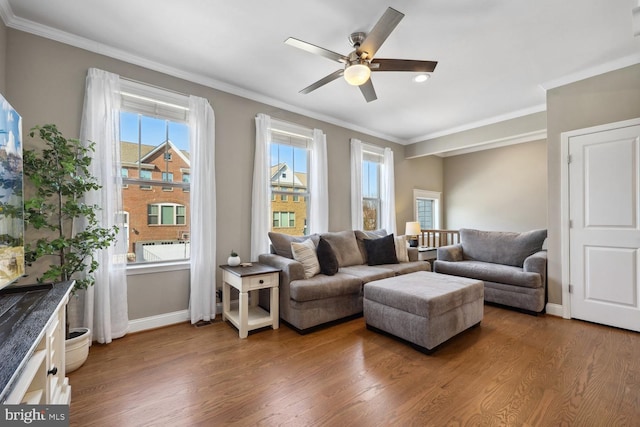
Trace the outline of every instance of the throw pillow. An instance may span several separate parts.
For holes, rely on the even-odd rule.
[[[304,269],[305,278],[311,278],[320,272],[320,267],[316,253],[315,246],[311,238],[299,243],[297,242],[291,242],[291,249],[294,259],[302,264]]]
[[[321,237],[318,244],[316,251],[320,267],[320,272],[325,275],[332,276],[336,274],[339,267],[337,258],[329,242]]]
[[[360,252],[358,246],[354,231],[350,230],[344,230],[346,231],[324,233],[320,236],[330,243],[333,250],[339,263],[339,267],[342,267],[365,264]]]
[[[320,237],[316,234],[309,236],[293,236],[275,232],[269,232],[268,235],[271,242],[272,252],[278,255],[291,259],[293,259],[293,255],[291,249],[291,242],[301,242],[310,238],[316,246]]]
[[[367,259],[366,249],[363,241],[366,239],[374,239],[386,236],[387,234],[386,229],[380,229],[376,230],[371,230],[367,231],[363,230],[356,230],[354,231],[360,252],[362,256],[364,265],[368,262]]]
[[[396,252],[397,259],[399,263],[409,262],[408,249],[407,247],[406,236],[396,236],[394,240]]]
[[[369,266],[387,264],[398,264],[396,253],[394,238],[394,234],[390,234],[387,236],[376,239],[365,239],[364,242],[367,254],[367,261]]]

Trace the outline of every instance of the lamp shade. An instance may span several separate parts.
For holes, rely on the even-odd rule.
[[[364,84],[370,77],[371,72],[370,68],[366,65],[362,64],[353,64],[346,68],[344,72],[344,77],[347,82],[352,85],[357,86]]]
[[[420,235],[421,231],[421,227],[419,222],[406,222],[405,235],[410,236],[416,236]]]

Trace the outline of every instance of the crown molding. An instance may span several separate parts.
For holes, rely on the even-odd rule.
[[[544,140],[547,138],[547,129],[541,129],[535,131],[484,142],[471,145],[458,149],[436,153],[434,154],[439,157],[447,157],[470,153],[513,145],[529,142]]]
[[[199,74],[166,65],[128,52],[31,21],[16,16],[13,12],[8,0],[0,0],[0,15],[6,26],[18,30],[32,34],[146,68],[211,88],[328,123],[357,132],[403,145],[407,145],[456,133],[547,110],[546,105],[542,104],[441,131],[407,139],[372,131],[334,117],[318,113],[292,105],[277,99]],[[604,73],[640,63],[640,53],[638,53],[568,75],[552,81],[542,83],[538,86],[545,91]]]
[[[541,104],[528,108],[519,110],[485,119],[449,129],[439,132],[437,132],[413,138],[407,141],[407,144],[411,144],[441,137],[477,128],[502,122],[508,120],[517,118],[541,112],[546,111],[546,104]]]
[[[130,53],[126,51],[66,32],[49,27],[14,15],[7,0],[0,0],[0,14],[6,26],[18,30],[119,60],[146,68],[211,88],[312,118],[368,135],[383,139],[400,144],[406,144],[407,141],[397,137],[376,132],[341,120],[334,117],[321,114],[302,108],[287,103],[228,83],[199,74],[173,67]]]
[[[548,82],[542,83],[539,86],[546,91],[582,80],[609,72],[635,65],[640,63],[640,53],[636,53],[625,57],[592,67],[584,69],[579,71]]]

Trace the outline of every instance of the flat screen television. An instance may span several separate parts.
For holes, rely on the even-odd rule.
[[[4,97],[0,94],[0,242],[0,289],[5,288],[23,275],[25,270],[23,206],[22,121],[21,117],[11,106]]]

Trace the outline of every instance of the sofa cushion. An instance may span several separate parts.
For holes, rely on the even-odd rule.
[[[354,232],[350,230],[345,230],[347,231],[322,233],[321,237],[328,241],[334,252],[338,261],[339,267],[364,264],[364,260],[359,249]]]
[[[317,246],[317,255],[320,266],[320,272],[326,275],[331,276],[337,273],[339,268],[338,261],[334,252],[330,244],[323,238],[321,236]]]
[[[377,230],[371,230],[367,231],[361,230],[355,230],[354,232],[357,240],[358,246],[362,255],[363,259],[363,264],[367,264],[367,256],[366,249],[364,244],[364,240],[369,239],[374,239],[386,236],[387,234],[386,229],[379,229]]]
[[[321,299],[361,293],[362,285],[362,280],[356,277],[339,272],[333,276],[328,276],[321,274],[315,276],[309,279],[291,281],[289,294],[291,299],[299,302],[306,301],[311,301]]]
[[[520,233],[512,232],[483,231],[463,228],[459,230],[461,243],[463,248],[463,255],[465,259],[481,261],[518,267],[522,267],[525,259],[529,256],[541,250],[543,242],[547,236],[547,229],[529,231]]]
[[[539,273],[523,272],[522,268],[478,261],[464,261],[454,262],[438,260],[435,263],[435,272],[440,273],[499,283],[529,288],[539,288],[543,286],[543,282]]]
[[[320,272],[320,267],[314,243],[309,239],[299,243],[297,242],[291,242],[291,248],[294,259],[302,264],[305,274],[305,278],[311,278]]]
[[[339,269],[340,273],[342,273],[357,277],[364,283],[394,276],[396,274],[390,269],[379,267],[374,267],[366,265],[354,265],[356,266],[343,267]]]
[[[308,236],[293,236],[281,233],[273,232],[269,232],[268,235],[273,249],[276,254],[293,260],[293,255],[291,249],[291,242],[300,242],[311,239],[316,246],[319,240],[319,235],[315,234]]]
[[[367,262],[369,266],[372,266],[384,264],[398,264],[396,253],[394,234],[391,234],[387,236],[375,239],[365,239],[364,241],[367,254]]]

